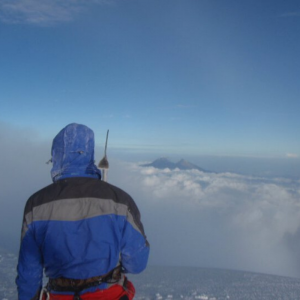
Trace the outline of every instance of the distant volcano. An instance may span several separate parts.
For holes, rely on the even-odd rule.
[[[152,162],[153,163],[145,164],[144,164],[140,166],[147,167],[152,167],[160,169],[164,169],[168,168],[168,169],[172,170],[177,168],[181,170],[190,170],[195,169],[204,172],[210,172],[208,171],[203,169],[198,166],[187,161],[183,159],[182,159],[176,163],[174,163],[170,161],[166,158],[159,158]]]

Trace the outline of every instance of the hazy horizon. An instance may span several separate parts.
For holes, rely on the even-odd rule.
[[[145,229],[151,245],[150,265],[174,265],[208,267],[259,272],[264,273],[300,277],[300,211],[298,203],[300,192],[300,176],[296,173],[289,176],[278,176],[279,166],[285,161],[287,170],[292,160],[285,159],[272,169],[272,165],[276,160],[267,159],[264,165],[262,158],[227,158],[202,156],[196,157],[183,157],[206,169],[218,173],[204,173],[194,170],[161,170],[150,167],[141,167],[140,163],[146,160],[150,161],[156,157],[156,153],[150,155],[142,153],[138,155],[118,152],[108,147],[108,157],[110,164],[108,175],[108,181],[130,193],[140,209]],[[0,199],[0,244],[17,250],[19,242],[23,210],[26,201],[31,194],[51,183],[50,175],[51,165],[46,164],[50,157],[50,141],[36,139],[30,132],[8,128],[0,133],[3,144],[2,150],[5,154],[0,157],[1,170],[0,177],[2,184]],[[96,147],[96,162],[102,158],[103,148]],[[299,162],[295,157],[292,161],[295,167]],[[175,155],[169,158],[176,160]]]

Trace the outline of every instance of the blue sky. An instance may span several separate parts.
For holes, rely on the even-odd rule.
[[[152,263],[194,265],[249,270],[299,277],[300,263],[299,252],[300,220],[299,199],[300,141],[299,137],[300,119],[300,1],[280,0],[98,0],[0,0],[0,140],[3,153],[0,157],[0,207],[0,241],[9,240],[12,245],[18,245],[24,202],[33,193],[50,182],[50,166],[44,163],[50,159],[51,141],[58,131],[71,122],[86,124],[94,130],[97,144],[96,159],[101,159],[106,130],[110,130],[108,155],[110,163],[108,181],[126,190],[137,201],[152,248]],[[172,171],[138,167],[138,161],[154,159],[158,156],[183,157],[214,173],[198,173],[194,171]],[[185,254],[189,244],[189,255]]]
[[[38,139],[51,139],[63,127],[71,122],[84,123],[95,131],[97,143],[104,143],[106,130],[110,128],[110,147],[162,153],[226,155],[299,158],[300,96],[300,2],[269,0],[264,1],[146,0],[68,0],[62,1],[44,0],[0,1],[0,120],[4,125],[36,130]]]

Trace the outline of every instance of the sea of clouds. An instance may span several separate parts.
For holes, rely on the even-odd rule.
[[[147,236],[151,245],[150,265],[168,265],[210,267],[242,270],[300,277],[300,180],[280,177],[272,178],[244,175],[231,172],[206,173],[195,170],[161,170],[150,167],[142,167],[141,163],[124,161],[113,156],[108,156],[110,164],[108,180],[111,184],[121,187],[133,197],[139,207]],[[0,246],[9,247],[17,251],[19,244],[23,210],[26,201],[30,195],[51,182],[50,174],[51,166],[46,164],[50,157],[51,141],[42,139],[37,132],[27,129],[17,129],[2,123],[0,133],[2,145],[0,160]],[[104,152],[97,149],[96,153]]]
[[[196,170],[161,170],[150,167],[141,167],[139,163],[119,163],[118,170],[111,170],[111,179],[131,193],[139,205],[152,248],[152,262],[156,264],[166,264],[189,265],[246,270],[292,276],[300,276],[299,252],[300,248],[300,180],[281,178],[267,178],[228,173],[207,173]]]

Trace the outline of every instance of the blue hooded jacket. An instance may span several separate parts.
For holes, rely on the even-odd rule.
[[[100,180],[101,174],[94,164],[94,136],[92,131],[84,125],[70,124],[60,131],[53,141],[52,152],[53,167],[51,171],[53,183],[37,192],[30,197],[25,206],[16,283],[18,287],[19,300],[31,300],[42,288],[43,271],[48,278],[56,278],[85,279],[106,274],[121,263],[125,271],[129,273],[139,273],[145,269],[149,254],[149,245],[145,235],[138,208],[132,198],[124,191],[112,185]],[[106,282],[98,286],[84,291],[92,291],[96,289],[105,289],[109,287]]]
[[[101,178],[101,173],[94,163],[94,134],[92,130],[83,125],[74,123],[67,126],[59,132],[55,138],[54,138],[51,151],[53,167],[51,171],[52,180],[55,181],[68,177],[84,177]]]

